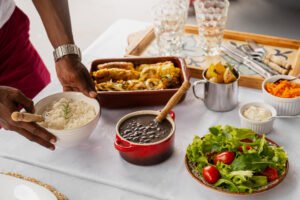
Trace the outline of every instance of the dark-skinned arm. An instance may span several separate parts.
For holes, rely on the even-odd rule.
[[[68,2],[67,0],[32,0],[42,20],[47,33],[49,39],[53,47],[56,48],[61,45],[70,44],[74,44],[74,41],[72,32],[70,16]],[[64,91],[77,91],[81,92],[87,96],[94,98],[98,95],[95,90],[94,84],[85,66],[81,62],[77,55],[67,55],[60,59],[56,63],[56,69],[57,75],[63,87]]]

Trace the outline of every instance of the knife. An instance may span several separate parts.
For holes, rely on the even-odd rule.
[[[237,49],[236,48],[235,46],[228,44],[223,44],[222,46],[224,53],[231,57],[235,60],[247,66],[254,71],[265,78],[272,76],[272,74],[267,71],[260,65],[250,58],[249,57],[249,56],[242,52]]]

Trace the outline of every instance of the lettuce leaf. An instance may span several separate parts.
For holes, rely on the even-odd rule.
[[[261,172],[268,166],[272,164],[272,162],[271,162],[266,159],[259,156],[259,154],[243,154],[236,158],[235,159],[232,163],[231,165],[233,170],[235,171],[240,170],[250,170],[256,172]]]
[[[231,181],[226,179],[222,179],[222,178],[218,180],[214,185],[214,186],[218,187],[222,186],[222,187],[227,189],[232,192],[239,192],[239,190],[237,186]]]
[[[203,142],[199,136],[195,136],[192,144],[189,145],[186,152],[188,157],[189,161],[197,165],[196,167],[201,171],[203,167],[207,165],[208,164],[208,160],[206,156],[204,155],[203,150],[203,146],[202,144]]]
[[[265,176],[253,176],[250,180],[251,184],[248,183],[248,186],[254,188],[258,188],[264,186],[268,184],[267,179],[267,177]]]

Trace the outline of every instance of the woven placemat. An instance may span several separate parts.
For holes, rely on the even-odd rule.
[[[52,186],[48,184],[46,184],[36,179],[29,177],[24,176],[20,174],[12,172],[7,172],[9,173],[0,173],[2,174],[14,177],[27,181],[34,183],[45,188],[51,192],[56,196],[57,200],[68,200],[68,198],[64,195],[58,191]]]

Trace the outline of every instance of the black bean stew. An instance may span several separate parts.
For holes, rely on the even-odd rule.
[[[132,142],[137,143],[153,143],[162,140],[168,136],[172,130],[172,125],[169,121],[165,119],[160,123],[155,122],[155,115],[147,114],[143,115],[140,115],[132,117],[127,119],[120,125],[119,130],[120,135],[125,139]]]

